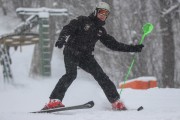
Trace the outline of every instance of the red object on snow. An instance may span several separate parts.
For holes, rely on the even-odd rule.
[[[155,77],[139,77],[141,78],[137,78],[132,80],[127,81],[125,84],[123,82],[119,85],[121,89],[122,87],[125,88],[140,89],[147,89],[157,87],[157,81]]]
[[[54,108],[65,107],[60,100],[56,99],[51,99],[48,104],[46,104],[42,110],[45,110]]]

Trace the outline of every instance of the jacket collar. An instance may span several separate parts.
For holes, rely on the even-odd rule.
[[[94,22],[96,26],[101,27],[105,25],[105,21],[102,21],[95,16],[94,17],[94,13],[91,13],[88,17]]]

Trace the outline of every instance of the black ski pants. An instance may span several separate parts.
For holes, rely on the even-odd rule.
[[[65,64],[66,72],[59,80],[59,81],[52,92],[50,96],[50,99],[58,99],[62,101],[68,88],[71,84],[76,78],[77,76],[77,66],[78,66],[84,70],[92,75],[98,83],[100,85],[109,101],[110,102],[112,103],[119,99],[120,97],[118,93],[114,84],[104,72],[100,66],[95,59],[93,55],[89,54],[83,54],[78,52],[74,52],[73,50],[66,47],[64,51],[64,60]]]

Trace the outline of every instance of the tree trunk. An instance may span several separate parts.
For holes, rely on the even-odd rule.
[[[148,75],[147,60],[148,60],[147,57],[147,52],[149,51],[144,51],[146,50],[144,49],[139,55],[139,60],[137,64],[138,68],[139,75],[141,76]],[[148,2],[144,0],[140,0],[140,6],[141,4],[140,10],[141,12],[139,13],[140,19],[138,20],[141,20],[140,23],[141,28],[143,25],[144,24],[146,23],[148,19],[147,16],[147,11],[146,13],[147,9],[146,3]],[[147,50],[148,45],[147,44],[146,49]],[[142,36],[142,33],[141,34]]]
[[[163,65],[162,77],[163,87],[168,87],[173,88],[174,86],[174,76],[175,60],[175,53],[174,40],[173,36],[172,21],[171,15],[170,13],[168,14],[160,17],[160,26],[162,37],[163,50],[163,54],[162,67]],[[159,0],[160,8],[161,6],[161,11],[162,11],[169,8],[171,4],[170,5],[170,0]]]
[[[1,0],[0,1],[0,6],[2,9],[4,15],[6,16],[7,14],[7,10],[5,6],[3,1]]]

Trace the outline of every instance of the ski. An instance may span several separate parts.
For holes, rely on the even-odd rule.
[[[144,109],[143,106],[141,106],[136,110],[139,111],[140,111]]]
[[[129,108],[125,110],[114,110],[113,108],[113,111],[120,111],[124,112],[129,111],[140,111],[144,109],[143,106],[141,106],[137,108]]]
[[[43,110],[32,112],[30,113],[50,113],[62,111],[74,110],[81,109],[88,109],[93,107],[94,106],[94,102],[93,101],[89,101],[89,102],[84,104],[73,106],[65,107],[57,108],[53,109]]]
[[[135,111],[140,111],[144,109],[143,106],[141,106],[137,108],[124,110],[125,111],[132,111],[130,110]]]

